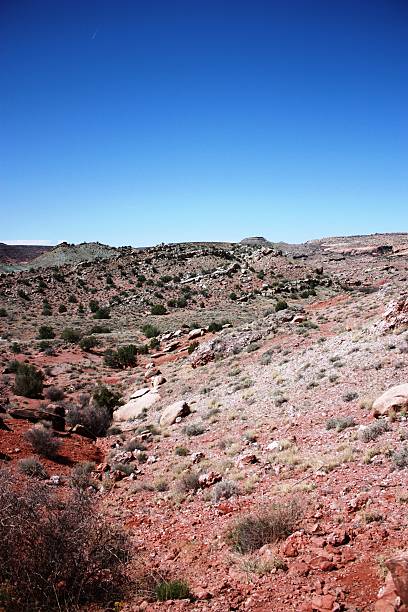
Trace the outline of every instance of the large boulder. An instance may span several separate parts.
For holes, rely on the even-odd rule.
[[[404,383],[396,386],[394,386],[389,389],[374,401],[373,406],[373,410],[374,416],[387,416],[390,410],[399,411],[405,408],[408,408],[408,383]]]
[[[170,405],[165,408],[161,415],[160,422],[160,426],[168,426],[174,424],[178,418],[182,418],[189,415],[191,411],[189,406],[186,401],[181,400],[174,403]]]
[[[144,414],[160,397],[157,391],[148,389],[143,394],[138,396],[137,392],[133,395],[136,395],[125,404],[119,407],[113,414],[113,420],[118,422],[121,421],[126,421],[141,418]]]
[[[385,584],[380,590],[378,599],[375,605],[375,612],[394,612],[397,610],[401,612],[406,612],[408,609],[408,553],[401,553],[387,560],[385,563],[390,572],[387,577]]]

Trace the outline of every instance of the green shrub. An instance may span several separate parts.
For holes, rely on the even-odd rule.
[[[221,323],[217,322],[213,321],[215,322],[211,322],[208,327],[208,331],[212,333],[221,331],[223,327],[223,326]]]
[[[27,301],[31,300],[30,299],[29,297],[23,289],[19,289],[17,293],[19,297]]]
[[[187,582],[183,580],[171,580],[159,582],[155,588],[155,596],[158,601],[176,600],[185,599],[189,599],[191,595],[189,586]]]
[[[280,312],[278,311],[284,310],[288,308],[288,303],[284,300],[278,300],[275,306],[275,312]]]
[[[10,348],[11,352],[14,354],[20,354],[22,351],[21,346],[19,343],[15,342],[13,342]]]
[[[43,305],[43,309],[42,312],[43,316],[51,316],[52,314],[52,309],[49,303]]]
[[[229,297],[232,301],[236,301],[237,299],[237,294],[235,292],[231,292],[229,295]]]
[[[89,334],[101,334],[110,333],[111,331],[109,327],[101,325],[95,325],[90,329]]]
[[[38,339],[43,340],[47,340],[55,338],[55,333],[52,327],[44,325],[45,326],[40,326],[38,334]]]
[[[109,319],[110,317],[110,312],[108,308],[106,307],[102,307],[97,310],[94,315],[94,319]]]
[[[156,349],[160,347],[160,343],[158,339],[157,338],[153,338],[150,340],[149,347],[151,349]]]
[[[160,333],[161,333],[159,328],[151,324],[147,324],[142,327],[142,331],[147,338],[154,338],[160,335]]]
[[[79,343],[80,348],[84,351],[89,351],[99,345],[99,339],[91,336],[89,336],[81,339]]]
[[[106,365],[110,367],[118,369],[126,367],[132,367],[136,364],[138,349],[135,345],[128,345],[120,347],[116,351],[112,349],[108,349],[104,354],[104,360]]]
[[[68,298],[68,302],[73,304],[78,302],[78,300],[76,296],[72,294],[70,294]]]
[[[92,313],[96,313],[98,311],[99,307],[99,302],[96,300],[90,300],[89,304],[89,308]]]
[[[82,407],[74,405],[69,406],[66,412],[66,420],[69,425],[73,426],[80,424],[96,437],[104,437],[111,424],[112,414],[108,408],[95,404]]]
[[[93,400],[101,407],[107,408],[112,415],[114,409],[120,402],[120,394],[113,391],[104,385],[99,385],[93,393]]]
[[[193,341],[188,347],[188,354],[192,354],[198,347],[199,346],[199,342],[197,341]]]
[[[151,306],[151,314],[154,315],[163,315],[167,314],[167,311],[164,305],[160,304],[156,304]]]
[[[7,317],[8,314],[5,308],[0,308],[0,317]]]
[[[30,398],[35,398],[41,395],[43,388],[43,381],[44,375],[32,365],[20,363],[17,367],[14,388],[14,394],[24,396]]]
[[[61,443],[59,439],[55,437],[52,430],[42,425],[36,425],[35,427],[27,431],[24,436],[31,445],[36,453],[45,457],[52,458],[56,456],[60,447]]]
[[[58,311],[60,314],[65,313],[67,312],[67,308],[64,304],[60,304],[60,307],[59,305]]]
[[[72,329],[73,328],[64,328],[61,334],[61,338],[66,342],[73,344],[75,344],[79,342],[81,338],[81,335],[80,331]]]

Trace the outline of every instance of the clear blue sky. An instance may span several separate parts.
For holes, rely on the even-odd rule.
[[[0,208],[0,240],[99,241],[117,245],[140,245],[189,240],[238,240],[247,235],[263,235],[272,240],[301,241],[322,236],[389,231],[408,231],[408,4],[406,0],[253,0],[224,2],[220,0],[109,0],[2,0],[0,4]]]

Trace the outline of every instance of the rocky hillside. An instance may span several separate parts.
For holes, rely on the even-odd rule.
[[[401,611],[408,602],[404,589],[408,576],[405,543],[407,539],[408,412],[408,236],[401,234],[321,240],[299,245],[204,243],[157,246],[141,250],[119,249],[110,257],[0,275],[0,397],[0,463],[16,481],[38,487],[41,480],[63,500],[76,488],[87,491],[96,509],[129,539],[131,555],[125,567],[130,584],[114,597],[124,612],[151,610],[313,612]],[[110,603],[94,601],[83,609],[104,610]],[[56,444],[54,454],[38,442],[38,438]],[[18,601],[14,584],[8,586],[12,603]]]
[[[35,258],[40,256],[54,247],[43,245],[11,245],[0,243],[0,264],[7,264],[26,263],[31,261]]]

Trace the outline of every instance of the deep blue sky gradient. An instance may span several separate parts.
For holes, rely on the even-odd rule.
[[[403,0],[360,0],[180,1],[1,0],[0,7],[0,239],[41,239],[75,242],[92,239],[113,244],[141,245],[188,240],[238,240],[247,235],[263,235],[272,240],[301,241],[322,236],[389,231],[408,231],[408,3]]]

